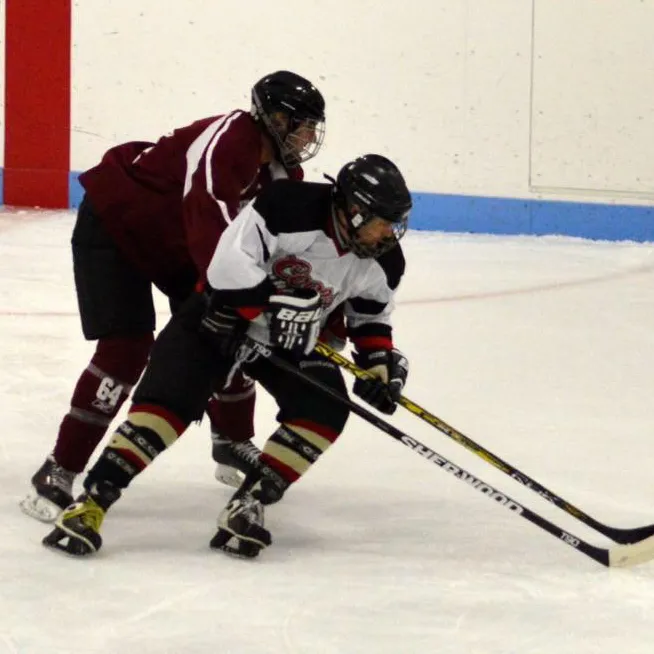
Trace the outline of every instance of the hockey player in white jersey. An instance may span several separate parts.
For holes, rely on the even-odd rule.
[[[222,235],[207,271],[208,286],[173,317],[158,337],[129,414],[84,480],[85,492],[58,518],[55,529],[44,539],[44,544],[78,556],[92,553],[101,547],[100,527],[106,512],[136,475],[179,438],[191,422],[200,418],[210,393],[224,386],[239,367],[274,396],[279,408],[277,428],[268,439],[258,460],[254,459],[244,481],[219,516],[218,529],[210,546],[239,556],[253,557],[272,542],[264,523],[264,507],[279,500],[343,432],[348,416],[347,407],[253,354],[243,343],[245,336],[263,342],[307,373],[344,396],[348,393],[339,367],[312,352],[317,339],[337,307],[344,307],[348,338],[354,343],[356,364],[374,374],[375,380],[356,380],[353,392],[385,414],[394,412],[408,374],[408,360],[393,345],[391,318],[394,294],[406,267],[399,241],[405,232],[412,203],[406,183],[398,168],[384,156],[369,154],[346,164],[331,183],[312,183],[281,180],[273,183],[239,214]]]

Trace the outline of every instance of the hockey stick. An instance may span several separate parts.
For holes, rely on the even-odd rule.
[[[654,525],[632,528],[616,528],[601,523],[521,471],[497,456],[409,399],[402,396],[398,404],[440,431],[493,466],[585,524],[618,543],[625,544],[642,542],[654,535]],[[319,342],[314,350],[334,363],[347,370],[355,376],[362,379],[371,378],[370,374],[360,368],[327,345]]]
[[[469,473],[418,441],[320,381],[305,373],[291,363],[275,354],[270,348],[247,337],[244,346],[268,360],[277,367],[319,390],[347,407],[354,413],[432,463],[450,473],[514,513],[524,518],[568,545],[607,567],[627,567],[654,559],[654,536],[635,544],[617,545],[607,549],[595,546],[566,531],[502,493],[482,480]]]

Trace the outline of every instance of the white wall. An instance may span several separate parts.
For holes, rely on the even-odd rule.
[[[167,3],[160,0],[79,0],[74,4],[73,37],[72,169],[81,170],[94,164],[109,145],[131,139],[155,139],[162,133],[200,117],[249,105],[249,87],[264,73],[287,67],[315,81],[328,99],[328,129],[325,149],[309,167],[309,178],[335,171],[345,160],[369,150],[383,152],[398,160],[414,190],[529,198],[554,187],[555,197],[570,197],[579,187],[590,200],[600,191],[616,197],[627,194],[643,201],[654,198],[654,120],[650,88],[654,61],[649,30],[654,24],[654,0],[532,0],[405,0],[401,3],[373,0],[252,0],[236,3],[219,0],[187,0]]]
[[[532,184],[564,191],[568,189],[588,190],[604,194],[654,197],[654,0],[536,0],[535,20],[533,94]]]

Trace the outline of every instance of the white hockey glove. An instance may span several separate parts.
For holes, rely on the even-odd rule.
[[[278,347],[289,352],[295,356],[307,355],[313,350],[318,337],[322,312],[320,295],[316,291],[309,289],[291,289],[288,294],[272,295],[269,300],[269,306],[267,310],[269,317],[270,340],[273,347]]]

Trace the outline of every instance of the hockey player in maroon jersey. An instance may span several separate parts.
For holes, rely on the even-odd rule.
[[[26,513],[48,523],[72,502],[72,481],[83,469],[145,367],[153,341],[155,318],[152,291],[153,284],[168,297],[173,312],[192,292],[197,282],[202,281],[219,238],[243,205],[274,179],[303,179],[301,164],[317,154],[324,136],[325,104],[322,95],[309,81],[292,72],[279,71],[264,77],[253,86],[251,112],[240,110],[199,120],[172,132],[155,143],[131,142],[110,149],[98,165],[83,173],[79,180],[85,191],[72,236],[74,275],[84,338],[97,341],[95,353],[76,384],[68,414],[62,420],[53,451],[32,478],[33,491],[20,504]],[[236,470],[247,471],[260,452],[253,442],[254,382],[239,373],[229,388],[223,390],[208,403],[213,443],[212,454],[218,464],[216,477],[238,486],[242,478]]]
[[[331,184],[281,180],[273,182],[245,207],[224,232],[209,265],[206,290],[191,297],[158,336],[147,369],[134,394],[132,409],[84,480],[85,492],[58,517],[55,528],[43,541],[45,545],[79,556],[96,552],[102,544],[100,529],[106,512],[135,477],[176,440],[203,411],[213,388],[226,384],[239,368],[258,381],[277,400],[279,424],[241,485],[218,518],[218,530],[210,546],[238,556],[253,557],[272,542],[264,523],[264,506],[274,503],[313,465],[343,431],[349,414],[347,407],[278,368],[249,348],[245,336],[265,344],[337,393],[348,393],[339,367],[313,352],[317,336],[337,307],[343,306],[347,321],[347,335],[356,348],[355,361],[374,376],[373,380],[355,380],[353,391],[383,413],[394,413],[408,374],[408,360],[393,345],[391,320],[395,292],[406,267],[399,241],[406,230],[412,200],[401,173],[391,161],[380,155],[365,155],[344,166]]]

